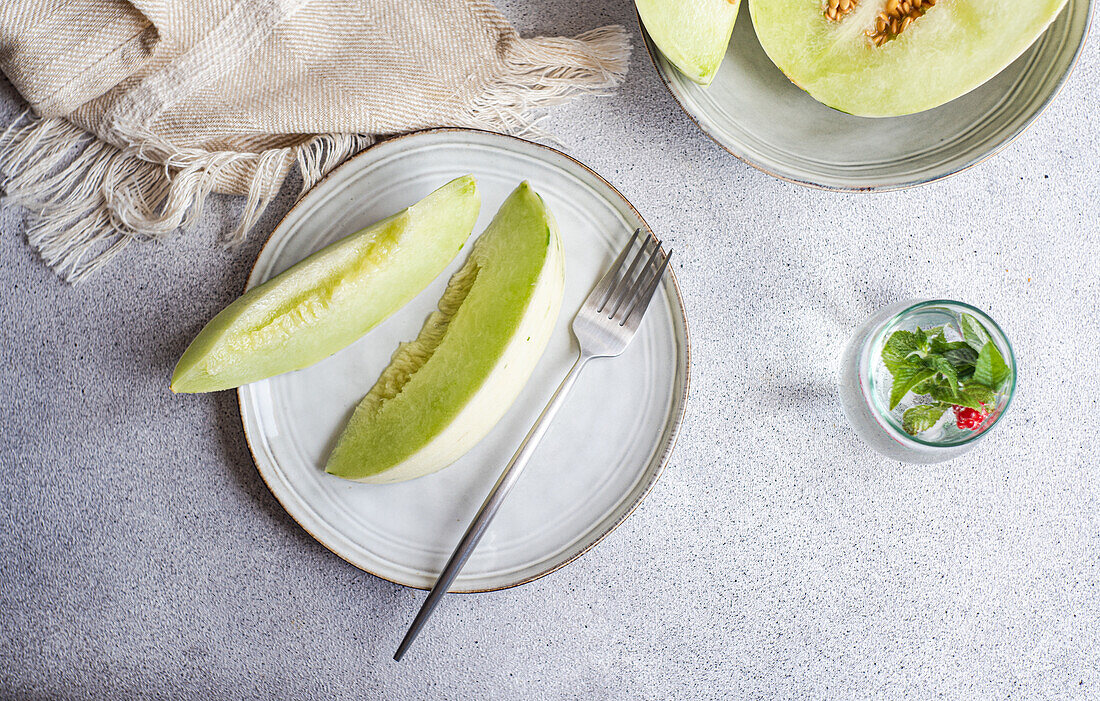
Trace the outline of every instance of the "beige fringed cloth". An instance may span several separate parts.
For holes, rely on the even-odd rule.
[[[306,187],[378,137],[438,126],[463,126],[523,134],[533,128],[532,111],[584,93],[607,93],[620,83],[627,69],[629,43],[621,26],[602,27],[573,38],[521,38],[490,1],[477,0],[0,0],[0,69],[30,105],[0,138],[0,184],[8,200],[31,210],[28,239],[46,261],[69,280],[80,280],[132,241],[158,238],[194,221],[211,191],[248,196],[238,225],[229,238],[237,241],[250,229],[296,163]]]

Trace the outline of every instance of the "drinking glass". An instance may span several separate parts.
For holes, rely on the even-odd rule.
[[[842,408],[856,433],[875,450],[890,458],[913,463],[935,463],[956,457],[970,450],[992,430],[1010,405],[1016,384],[1016,367],[1012,347],[1002,329],[986,314],[973,306],[957,301],[935,299],[903,301],[887,307],[867,320],[855,331],[844,349],[841,359],[839,385]],[[960,340],[963,335],[961,323],[964,315],[970,315],[982,325],[1009,368],[1010,374],[986,409],[989,413],[977,429],[958,428],[954,409],[948,409],[933,428],[912,436],[904,430],[902,420],[903,411],[923,401],[911,392],[892,410],[888,405],[893,378],[882,359],[883,346],[895,331],[943,327],[947,340]]]

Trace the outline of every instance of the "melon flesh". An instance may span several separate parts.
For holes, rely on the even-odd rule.
[[[1019,2],[994,2],[990,0],[940,0],[898,35],[877,47],[865,36],[886,4],[886,0],[860,0],[853,10],[837,22],[824,17],[824,0],[750,0],[750,11],[757,37],[769,57],[795,84],[826,105],[851,114],[870,117],[901,116],[937,107],[982,85],[1022,54],[1056,18],[1067,0],[1027,0]]]
[[[326,471],[339,477],[374,483],[398,482],[430,474],[454,462],[484,437],[501,418],[523,388],[547,344],[560,309],[564,285],[564,261],[559,232],[550,211],[526,182],[511,194],[473,248],[464,266],[453,276],[438,306],[414,341],[400,345],[379,379],[355,410],[328,460]]]
[[[711,83],[725,55],[741,0],[635,0],[640,19],[651,39],[661,52],[676,68],[693,81],[703,85]]]
[[[312,365],[350,344],[409,301],[441,273],[465,243],[475,225],[480,209],[480,197],[473,177],[466,176],[451,181],[411,207],[323,248],[270,280],[246,292],[212,319],[192,342],[176,366],[171,385],[173,392],[206,392],[227,389]]]

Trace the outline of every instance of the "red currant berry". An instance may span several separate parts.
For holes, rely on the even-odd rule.
[[[985,417],[983,413],[971,408],[955,405],[953,408],[956,415],[956,425],[961,430],[975,430],[980,427]]]

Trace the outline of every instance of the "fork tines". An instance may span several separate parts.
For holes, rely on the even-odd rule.
[[[633,319],[635,311],[639,312],[637,320],[644,312],[668,264],[671,254],[662,252],[661,242],[650,236],[643,237],[640,228],[635,230],[627,244],[589,297],[590,301],[599,300],[595,311],[618,321],[621,327]],[[624,264],[640,239],[641,245],[624,269]]]

